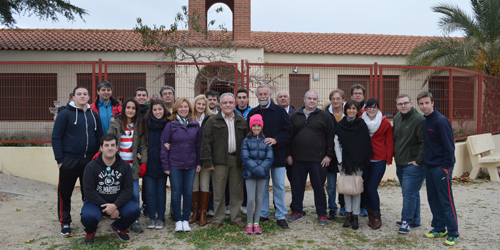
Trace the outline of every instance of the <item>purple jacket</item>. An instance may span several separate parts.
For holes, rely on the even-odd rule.
[[[201,130],[198,122],[194,121],[189,121],[188,127],[184,127],[181,123],[176,120],[167,123],[163,131],[161,139],[161,153],[160,153],[163,171],[168,171],[172,169],[195,169],[197,165],[201,165],[200,154],[201,138]],[[170,143],[170,151],[165,147],[165,143]]]

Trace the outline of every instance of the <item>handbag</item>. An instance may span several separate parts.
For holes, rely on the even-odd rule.
[[[339,194],[350,195],[356,195],[361,194],[364,190],[362,177],[357,175],[355,173],[352,175],[341,175],[338,177],[337,184],[337,191]]]

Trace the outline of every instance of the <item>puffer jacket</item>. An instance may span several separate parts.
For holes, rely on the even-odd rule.
[[[148,153],[145,136],[139,136],[139,132],[138,134],[137,131],[134,131],[133,138],[132,146],[133,154],[133,179],[135,180],[139,178],[139,173],[140,167],[142,163],[148,163]],[[117,139],[117,145],[120,145],[121,141],[121,123],[120,119],[114,119],[109,128],[108,133],[111,133],[115,135]],[[139,160],[137,156],[139,146],[141,149],[141,159]]]
[[[194,169],[199,165],[201,166],[200,154],[201,140],[201,130],[198,122],[191,120],[186,127],[176,120],[168,122],[164,129],[161,138],[161,152],[160,154],[162,163],[163,171],[169,171],[172,169]],[[170,143],[170,150],[165,147],[165,143]]]
[[[274,157],[273,148],[268,145],[264,142],[264,138],[257,136],[250,137],[252,138],[247,137],[243,140],[242,144],[241,153],[241,158],[244,165],[242,176],[243,179],[269,179],[270,177],[269,171],[274,161]]]

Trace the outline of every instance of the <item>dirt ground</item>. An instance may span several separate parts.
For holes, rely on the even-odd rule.
[[[413,230],[407,235],[399,235],[397,231],[399,227],[395,223],[400,217],[402,199],[400,186],[379,187],[383,227],[379,230],[372,230],[367,225],[367,218],[360,218],[360,230],[343,229],[341,219],[329,223],[326,227],[318,225],[314,210],[313,191],[306,191],[304,203],[307,214],[302,221],[290,224],[290,230],[279,230],[267,235],[254,236],[248,245],[225,245],[213,246],[221,249],[232,248],[293,249],[299,248],[328,249],[473,249],[499,249],[500,239],[500,184],[489,182],[469,184],[455,184],[453,188],[459,221],[459,231],[461,235],[458,244],[451,248],[443,245],[444,239],[423,239],[422,234],[430,230],[431,215],[426,196],[425,185],[421,191],[422,227]],[[70,249],[75,238],[82,238],[85,234],[79,219],[79,211],[82,205],[80,191],[75,189],[72,202],[73,232],[77,234],[72,238],[62,238],[56,212],[56,186],[0,173],[0,249]],[[192,249],[196,247],[182,239],[175,238],[173,232],[174,222],[168,217],[165,230],[147,230],[142,234],[129,233],[132,239],[128,246],[133,249],[148,246],[153,249]],[[104,235],[113,235],[108,228],[109,219],[103,219],[99,225],[101,229],[97,235],[97,239]],[[141,216],[141,223],[144,228],[150,219]],[[286,204],[290,204],[292,194],[287,191]],[[192,226],[193,230],[198,230],[198,226]],[[170,199],[170,192],[167,199]]]

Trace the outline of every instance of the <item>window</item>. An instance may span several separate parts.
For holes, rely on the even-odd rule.
[[[395,100],[399,92],[399,76],[393,75],[384,75],[382,79],[383,81],[383,92],[382,90],[383,98],[378,102],[382,102],[382,107],[381,111],[383,115],[391,119],[398,111],[395,104]],[[346,101],[350,100],[351,94],[351,86],[355,84],[360,84],[364,86],[366,90],[365,93],[365,102],[370,98],[374,96],[375,93],[370,93],[370,75],[338,75],[338,88],[342,89],[345,93],[346,97]]]
[[[475,87],[474,78],[470,77],[453,77],[453,119],[464,120],[469,120],[474,118],[474,97]],[[430,79],[429,82],[429,91],[433,94],[434,100],[434,108],[444,115],[449,118],[449,76],[438,76]]]
[[[310,75],[308,74],[289,74],[289,83],[290,101],[290,105],[294,106],[297,110],[298,109],[304,106],[304,96],[306,92],[310,89]]]
[[[146,73],[107,73],[107,79],[113,86],[113,98],[122,97],[125,99],[130,98],[134,96],[135,89],[138,87],[146,87]],[[77,85],[84,85],[92,91],[92,73],[77,73]],[[96,73],[95,78],[96,88],[99,82],[98,80],[98,76]],[[89,102],[93,104],[94,100],[91,100]]]
[[[170,86],[174,88],[175,90],[175,73],[165,73],[164,75],[165,81],[164,85]]]
[[[2,73],[0,76],[0,101],[0,120],[53,120],[53,114],[51,114],[48,108],[54,106],[54,101],[57,100],[57,73]]]

